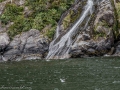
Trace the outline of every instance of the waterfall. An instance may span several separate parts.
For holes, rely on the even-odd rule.
[[[94,0],[88,0],[86,5],[85,6],[84,10],[82,14],[78,20],[65,35],[60,38],[58,42],[59,34],[59,25],[57,28],[56,33],[56,37],[51,43],[49,47],[49,52],[46,58],[47,59],[58,59],[69,58],[70,57],[69,52],[71,46],[73,42],[72,38],[74,34],[75,34],[79,31],[78,30],[79,27],[87,16],[92,14],[93,13],[93,9],[92,9],[94,4],[93,1]],[[85,25],[86,28],[86,24],[89,22],[87,21]],[[89,18],[88,20],[90,20]]]
[[[57,25],[56,33],[55,37],[56,35],[56,39],[59,35],[59,25]]]

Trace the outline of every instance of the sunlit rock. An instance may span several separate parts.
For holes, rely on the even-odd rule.
[[[31,29],[30,31],[22,33],[23,34],[18,35],[14,38],[6,49],[6,51],[3,56],[8,60],[18,60],[18,61],[22,59],[25,60],[37,59],[41,59],[41,58],[45,57],[46,54],[48,50],[48,46],[49,42],[48,41],[46,37],[45,39],[45,37],[41,35],[39,31],[34,29]]]

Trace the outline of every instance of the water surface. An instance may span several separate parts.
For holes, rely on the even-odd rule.
[[[11,62],[6,62],[0,63],[0,90],[116,90],[120,90],[120,57],[101,57],[99,58],[80,58],[76,59],[60,60],[54,60],[50,61],[40,60],[29,61]],[[17,87],[24,87],[22,88],[16,89],[14,88]]]

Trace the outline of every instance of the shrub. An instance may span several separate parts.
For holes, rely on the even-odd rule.
[[[7,22],[12,22],[18,17],[16,16],[22,15],[23,7],[18,7],[17,5],[13,4],[6,4],[6,7],[4,12],[0,17],[1,22],[6,25],[7,24],[9,23]]]
[[[5,0],[0,0],[0,2],[3,2]]]
[[[32,19],[24,18],[23,16],[19,16],[19,18],[18,16],[16,20],[15,20],[13,25],[11,26],[10,27],[8,31],[8,33],[11,37],[11,38],[18,34],[21,34],[19,33],[24,32],[30,30],[32,27]]]
[[[3,14],[0,17],[0,19],[3,25],[7,25],[10,22],[14,22],[14,24],[9,28],[8,32],[11,38],[12,38],[16,35],[21,33],[22,32],[27,31],[33,28],[36,29],[40,30],[41,32],[45,32],[43,31],[46,26],[51,25],[51,27],[44,33],[42,33],[50,38],[50,39],[53,38],[56,27],[56,24],[59,20],[62,13],[72,4],[74,0],[26,0],[25,6],[21,7],[22,6],[16,6],[18,5],[8,3],[6,6],[6,7]],[[24,8],[22,7],[24,7],[27,6],[32,13],[31,14],[27,16],[23,15]]]

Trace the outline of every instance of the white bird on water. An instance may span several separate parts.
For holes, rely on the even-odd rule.
[[[65,79],[60,78],[60,80],[63,84],[65,81]]]

